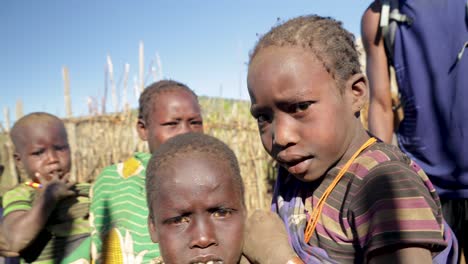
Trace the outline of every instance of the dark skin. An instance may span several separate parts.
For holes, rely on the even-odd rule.
[[[382,140],[387,143],[391,143],[394,129],[394,114],[392,108],[392,99],[390,85],[390,80],[388,66],[388,60],[385,51],[384,43],[381,32],[379,28],[380,14],[381,5],[378,1],[374,1],[366,10],[362,18],[361,26],[362,38],[363,43],[366,54],[367,65],[366,69],[369,80],[370,95],[368,124],[370,132]]]
[[[141,139],[148,142],[149,149],[151,153],[161,144],[170,138],[180,134],[191,132],[198,132],[203,133],[203,119],[202,119],[200,107],[194,95],[187,91],[180,89],[173,89],[159,94],[157,98],[152,100],[152,104],[151,112],[147,121],[139,119],[137,123],[137,130]]]
[[[21,144],[16,146],[14,157],[17,166],[27,172],[29,177],[34,181],[43,185],[43,187],[37,190],[38,194],[30,211],[15,211],[9,214],[4,219],[2,229],[11,251],[19,252],[27,247],[36,237],[44,227],[50,215],[59,201],[77,194],[72,189],[74,185],[69,179],[69,173],[71,165],[70,152],[65,127],[61,121],[51,118],[37,122],[31,121],[23,126],[21,130],[22,135],[18,135]]]
[[[248,84],[251,101],[251,114],[257,121],[262,142],[265,149],[275,160],[299,180],[309,182],[320,179],[333,165],[346,162],[359,147],[369,138],[356,115],[363,106],[367,97],[367,83],[365,77],[361,74],[356,74],[346,81],[344,91],[340,91],[337,83],[310,51],[297,47],[268,47],[257,53],[249,68]]]
[[[247,219],[243,253],[249,260],[249,262],[240,262],[243,263],[258,263],[281,264],[288,263],[288,261],[293,259],[298,256],[296,254],[289,244],[288,234],[282,221],[275,212],[257,210]],[[301,263],[297,257],[294,263],[297,264]]]
[[[349,77],[343,84],[342,88],[338,87],[337,81],[333,79],[313,53],[301,47],[267,47],[257,53],[256,57],[251,61],[248,74],[248,86],[252,105],[251,110],[253,117],[257,119],[261,139],[265,150],[297,179],[307,182],[318,180],[334,165],[345,163],[369,137],[356,115],[359,110],[363,107],[367,98],[367,79],[359,73]],[[430,250],[419,247],[406,247],[379,251],[370,255],[367,263],[428,263],[432,262]],[[255,254],[260,255],[270,254],[260,244]],[[276,251],[290,251],[289,244],[282,244],[286,246],[282,249],[278,247]]]
[[[233,179],[233,171],[229,165],[221,160],[217,160],[212,157],[201,156],[196,153],[173,158],[158,173],[160,178],[157,196],[152,205],[153,212],[148,221],[150,233],[153,242],[159,243],[160,250],[165,263],[206,263],[210,261],[214,263],[224,263],[231,264],[238,263],[242,252],[244,225],[246,213],[242,200],[241,193]]]

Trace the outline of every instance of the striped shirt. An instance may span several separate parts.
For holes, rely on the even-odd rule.
[[[86,264],[90,259],[90,245],[89,206],[90,205],[89,196],[90,184],[84,183],[75,185],[79,196],[64,199],[60,201],[50,215],[45,227],[32,243],[26,249],[21,252],[21,263],[38,263],[42,264],[57,263],[70,263],[76,261],[80,261]],[[14,211],[26,211],[31,210],[38,193],[36,189],[22,184],[5,193],[3,198],[4,218]]]
[[[382,143],[375,143],[359,155],[327,199],[315,231],[308,245],[303,242],[305,227],[313,208],[332,181],[339,172],[342,167],[332,167],[321,181],[305,183],[299,181],[287,173],[284,169],[280,169],[273,199],[272,209],[277,212],[285,223],[293,246],[296,251],[306,263],[318,262],[341,263],[363,263],[373,251],[390,246],[414,245],[429,248],[433,253],[440,252],[448,245],[444,238],[444,226],[439,198],[433,186],[419,166],[411,160],[396,147]]]
[[[145,181],[146,167],[151,155],[147,153],[137,153],[125,162],[106,167],[98,177],[92,189],[91,215],[92,223],[92,255],[96,263],[124,263],[123,260],[131,260],[131,263],[150,263],[151,260],[159,256],[159,246],[151,241],[147,226],[148,210],[146,199]]]

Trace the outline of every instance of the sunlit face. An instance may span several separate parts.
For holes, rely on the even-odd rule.
[[[180,89],[175,89],[158,94],[157,98],[152,100],[152,107],[147,122],[143,124],[145,126],[139,128],[140,137],[144,140],[148,141],[149,148],[151,153],[161,144],[170,138],[180,134],[191,132],[203,132],[203,121],[199,105],[194,95],[187,91]]]
[[[65,128],[62,123],[56,120],[44,120],[40,122],[34,122],[25,126],[21,132],[22,134],[21,138],[22,146],[18,146],[17,151],[15,154],[15,159],[18,166],[23,168],[29,177],[36,181],[35,173],[39,173],[43,177],[49,180],[54,176],[61,176],[70,171],[71,163],[70,151]]]
[[[154,242],[158,242],[161,253],[165,263],[169,264],[208,263],[216,264],[221,263],[233,264],[238,262],[242,252],[245,212],[239,187],[233,181],[232,169],[226,162],[191,154],[182,157],[173,159],[158,172],[161,178],[160,185],[152,206],[154,219],[149,218],[150,233]]]
[[[299,47],[269,47],[260,51],[254,58],[250,65],[248,75],[248,87],[251,100],[251,114],[257,120],[262,143],[267,152],[285,168],[298,179],[304,181],[313,181],[319,178],[327,172],[329,168],[341,158],[347,149],[355,132],[356,119],[354,115],[356,111],[353,105],[352,89],[346,88],[342,94],[335,81],[311,52]]]

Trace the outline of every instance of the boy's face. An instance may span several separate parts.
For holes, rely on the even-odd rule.
[[[314,181],[326,173],[328,169],[340,159],[347,149],[355,132],[356,120],[354,113],[359,110],[355,102],[353,89],[346,87],[342,94],[335,81],[311,52],[298,47],[267,47],[259,52],[250,64],[248,75],[248,85],[251,102],[251,113],[257,120],[263,146],[270,155],[299,180],[306,181]]]
[[[199,105],[195,97],[190,92],[180,89],[176,89],[158,94],[156,99],[151,100],[152,106],[151,111],[148,117],[148,122],[144,122],[143,120],[139,120],[138,127],[139,134],[142,139],[148,141],[149,148],[151,153],[161,144],[165,142],[168,139],[177,135],[190,132],[203,132],[203,121]]]
[[[161,179],[156,199],[152,205],[154,219],[148,218],[150,232],[152,240],[159,243],[160,250],[165,263],[176,263],[180,264],[187,263],[222,263],[233,264],[238,262],[242,252],[245,212],[240,191],[233,180],[232,170],[227,163],[198,155],[185,156],[181,159],[174,159],[158,172]]]
[[[15,154],[15,159],[18,166],[23,168],[30,178],[37,181],[35,174],[37,172],[48,181],[54,176],[62,176],[70,171],[71,165],[70,151],[65,128],[62,123],[56,120],[45,120],[33,124],[29,124],[21,131],[22,135],[21,139],[22,145],[17,147],[17,151]]]

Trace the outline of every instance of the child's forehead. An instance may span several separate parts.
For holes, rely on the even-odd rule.
[[[269,98],[277,97],[278,100],[292,101],[297,100],[316,90],[316,88],[324,84],[331,85],[336,85],[336,81],[320,60],[312,53],[301,47],[289,47],[291,46],[280,47],[272,46],[258,52],[249,68],[248,85],[251,96],[260,88],[266,91]]]
[[[152,103],[155,104],[156,102],[159,104],[166,102],[169,100],[179,100],[178,98],[182,97],[187,98],[196,102],[196,97],[190,92],[180,87],[175,86],[160,91],[154,94],[153,95],[151,99]]]
[[[233,192],[238,193],[235,178],[236,176],[234,170],[229,166],[228,162],[210,157],[202,157],[194,155],[195,156],[185,156],[178,159],[173,159],[164,165],[159,172],[160,182],[159,190],[160,194],[172,200],[173,198],[181,195],[188,196],[196,194],[204,194],[217,193],[217,197],[233,196]]]
[[[48,138],[52,138],[58,140],[65,140],[67,137],[65,126],[60,121],[56,120],[49,120],[47,121],[43,121],[31,122],[22,127],[20,132],[24,138],[25,137],[32,140],[26,140],[25,144],[33,143],[32,139],[37,140]]]
[[[222,159],[217,158],[215,154],[200,153],[195,151],[193,152],[175,154],[171,159],[166,161],[164,166],[160,167],[160,173],[172,175],[172,177],[161,177],[162,182],[174,183],[176,184],[186,182],[197,185],[206,185],[207,183],[217,185],[231,182],[235,172],[228,162]]]

